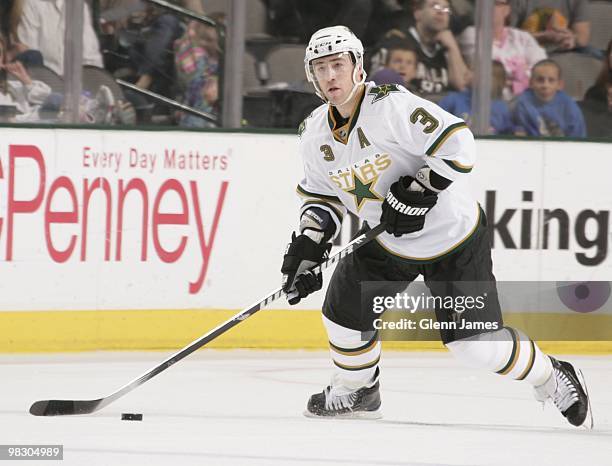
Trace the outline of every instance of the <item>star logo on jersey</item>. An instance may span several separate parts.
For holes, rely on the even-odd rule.
[[[393,92],[401,92],[401,91],[396,84],[384,84],[379,86],[373,87],[368,93],[369,95],[373,95],[375,96],[371,103],[374,103],[386,97]]]
[[[367,182],[360,177],[354,170],[352,170],[353,188],[345,191],[354,196],[357,210],[359,211],[363,205],[367,199],[381,201],[384,199],[379,194],[374,191],[373,187],[378,179],[378,176]]]

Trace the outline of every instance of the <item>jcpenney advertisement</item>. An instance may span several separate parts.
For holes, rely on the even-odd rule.
[[[296,149],[296,137],[287,135],[34,129],[7,129],[0,129],[0,276],[1,310],[192,309],[242,309],[279,286],[282,254],[297,221],[299,202],[294,190],[302,170]],[[612,264],[609,257],[612,155],[612,144],[480,140],[477,164],[468,181],[488,215],[494,234],[494,269],[499,280],[611,280]],[[348,218],[340,241],[346,242],[358,225]],[[299,306],[305,309],[319,308],[322,296],[315,296]],[[287,308],[285,301],[275,307]]]
[[[163,132],[37,130],[12,130],[1,130],[0,161],[0,289],[3,310],[235,308],[242,306],[280,283],[280,262],[300,205],[294,190],[299,169],[293,138],[245,134],[206,134]]]

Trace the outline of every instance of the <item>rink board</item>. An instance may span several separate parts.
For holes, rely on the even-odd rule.
[[[0,291],[0,351],[75,351],[95,349],[150,349],[179,347],[277,287],[283,250],[297,222],[298,199],[294,190],[303,170],[296,149],[297,137],[288,134],[209,132],[92,130],[0,128]],[[494,270],[498,281],[611,280],[612,274],[610,255],[610,192],[608,175],[612,170],[612,144],[589,142],[483,140],[478,141],[479,158],[473,173],[461,182],[468,183],[494,225]],[[319,315],[323,292],[297,305],[298,311],[287,311],[283,300],[212,344],[218,347],[321,348],[327,346]],[[355,230],[348,219],[340,239],[346,243]],[[607,346],[602,343],[588,348],[596,352]],[[426,342],[418,348],[441,347]],[[575,343],[577,350],[586,348],[584,343]]]
[[[120,311],[0,312],[0,352],[49,352],[111,350],[169,349],[181,348],[234,315],[235,311],[219,310],[207,310],[155,311]],[[240,348],[269,349],[327,349],[328,344],[320,312],[300,310],[263,310],[210,343],[206,347],[221,349]],[[608,314],[590,321],[587,327],[577,314],[573,319],[563,316],[569,335],[576,336],[576,326],[582,326],[582,341],[538,341],[540,347],[546,351],[556,353],[601,354],[612,353],[612,334],[605,340],[595,341],[587,341],[588,336],[596,333],[601,328],[609,329],[608,333],[612,333],[612,318]],[[557,326],[560,318],[557,314],[529,315],[518,313],[509,313],[504,316],[505,324],[519,328],[526,328],[522,325],[528,318],[530,327],[548,328],[553,322]],[[399,350],[444,350],[439,341],[384,341],[383,348]]]

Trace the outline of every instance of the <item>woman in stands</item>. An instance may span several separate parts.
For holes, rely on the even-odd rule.
[[[508,80],[504,95],[505,100],[509,100],[522,93],[529,87],[530,71],[535,64],[547,57],[546,52],[528,32],[508,26],[509,19],[511,14],[511,5],[509,0],[496,0],[494,7],[493,32],[492,59],[501,62],[504,66]],[[470,26],[459,36],[458,40],[463,54],[470,64],[475,59],[476,37],[475,27]]]

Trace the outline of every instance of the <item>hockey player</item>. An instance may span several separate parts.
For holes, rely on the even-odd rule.
[[[335,26],[317,31],[310,40],[305,55],[305,72],[317,93],[326,103],[315,110],[299,127],[299,151],[303,160],[305,178],[296,187],[303,200],[298,234],[293,234],[282,264],[283,288],[291,305],[322,287],[322,277],[307,271],[324,259],[331,247],[330,241],[339,233],[343,216],[349,210],[369,225],[385,222],[386,231],[376,239],[340,261],[331,279],[323,305],[323,322],[328,334],[332,360],[335,366],[331,382],[323,391],[310,397],[305,415],[316,417],[358,417],[375,418],[380,416],[379,367],[381,344],[376,334],[367,342],[362,341],[362,332],[371,331],[375,313],[361,306],[361,281],[378,282],[368,289],[366,298],[395,295],[420,274],[431,289],[433,283],[476,282],[489,296],[487,306],[481,311],[474,309],[462,314],[464,321],[496,323],[498,330],[441,330],[442,341],[454,356],[467,363],[533,385],[538,401],[551,400],[572,425],[588,424],[589,404],[582,375],[569,363],[547,356],[521,331],[503,326],[493,275],[488,231],[484,212],[468,192],[465,177],[472,169],[475,159],[475,142],[472,134],[463,121],[398,85],[367,82],[363,64],[363,48],[359,39],[345,26]],[[438,322],[448,322],[456,318],[455,313],[435,309]]]

